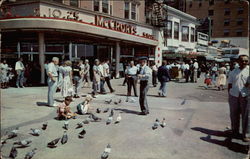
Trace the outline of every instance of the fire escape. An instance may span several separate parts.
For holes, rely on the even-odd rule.
[[[147,0],[146,3],[147,8],[146,11],[147,18],[147,22],[154,26],[159,27],[164,27],[165,25],[164,20],[165,22],[165,12],[163,8],[164,4],[165,5],[162,0]]]

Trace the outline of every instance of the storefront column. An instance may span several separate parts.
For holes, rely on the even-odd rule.
[[[119,72],[120,58],[120,43],[118,42],[116,42],[116,68],[115,66],[116,74],[116,78],[119,78]]]
[[[70,41],[69,46],[69,60],[72,60],[72,43]]]
[[[18,58],[22,57],[21,56],[21,53],[20,50],[21,52],[20,47],[20,42],[18,42],[17,45]]]
[[[43,32],[39,32],[38,35],[39,41],[38,39],[39,43],[39,63],[41,67],[41,84],[45,84],[45,72],[44,61],[45,57],[44,54],[45,48],[44,50],[45,46],[44,48],[45,44],[44,39],[44,34]]]

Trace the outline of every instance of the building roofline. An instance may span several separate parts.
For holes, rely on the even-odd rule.
[[[167,5],[164,5],[163,9],[168,13],[166,14],[168,14],[181,17],[182,18],[185,20],[190,21],[196,24],[197,25],[199,25],[199,21],[198,23],[197,18],[191,15],[186,13],[174,8]]]

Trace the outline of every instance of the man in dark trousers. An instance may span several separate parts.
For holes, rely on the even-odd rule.
[[[140,92],[139,101],[141,109],[141,111],[140,115],[145,115],[149,114],[149,110],[147,100],[147,94],[149,87],[149,79],[152,75],[152,71],[147,65],[147,57],[142,57],[140,58],[139,59],[140,65],[138,77],[140,81]]]
[[[128,87],[127,92],[127,97],[131,96],[131,90],[133,86],[134,94],[137,98],[137,76],[138,68],[134,65],[134,61],[131,61],[129,66],[128,67],[125,72],[126,72],[127,76],[127,86],[128,84],[127,89]],[[127,100],[128,102],[128,97]]]
[[[73,68],[73,80],[75,88],[75,93],[74,98],[80,98],[78,94],[78,89],[80,85],[80,81],[82,73],[81,67],[80,66],[80,62],[78,61],[77,60],[74,64],[72,70]]]
[[[165,59],[162,63],[162,64],[163,65],[158,68],[158,72],[157,77],[158,75],[158,80],[159,80],[161,85],[160,86],[159,91],[158,93],[160,97],[166,97],[167,93],[167,81],[168,83],[171,79],[168,68],[166,66],[167,62]]]

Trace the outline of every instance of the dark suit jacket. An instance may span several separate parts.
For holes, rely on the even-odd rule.
[[[158,69],[158,75],[157,73],[158,79],[160,82],[167,82],[171,80],[170,74],[169,71],[166,66],[160,66]]]

